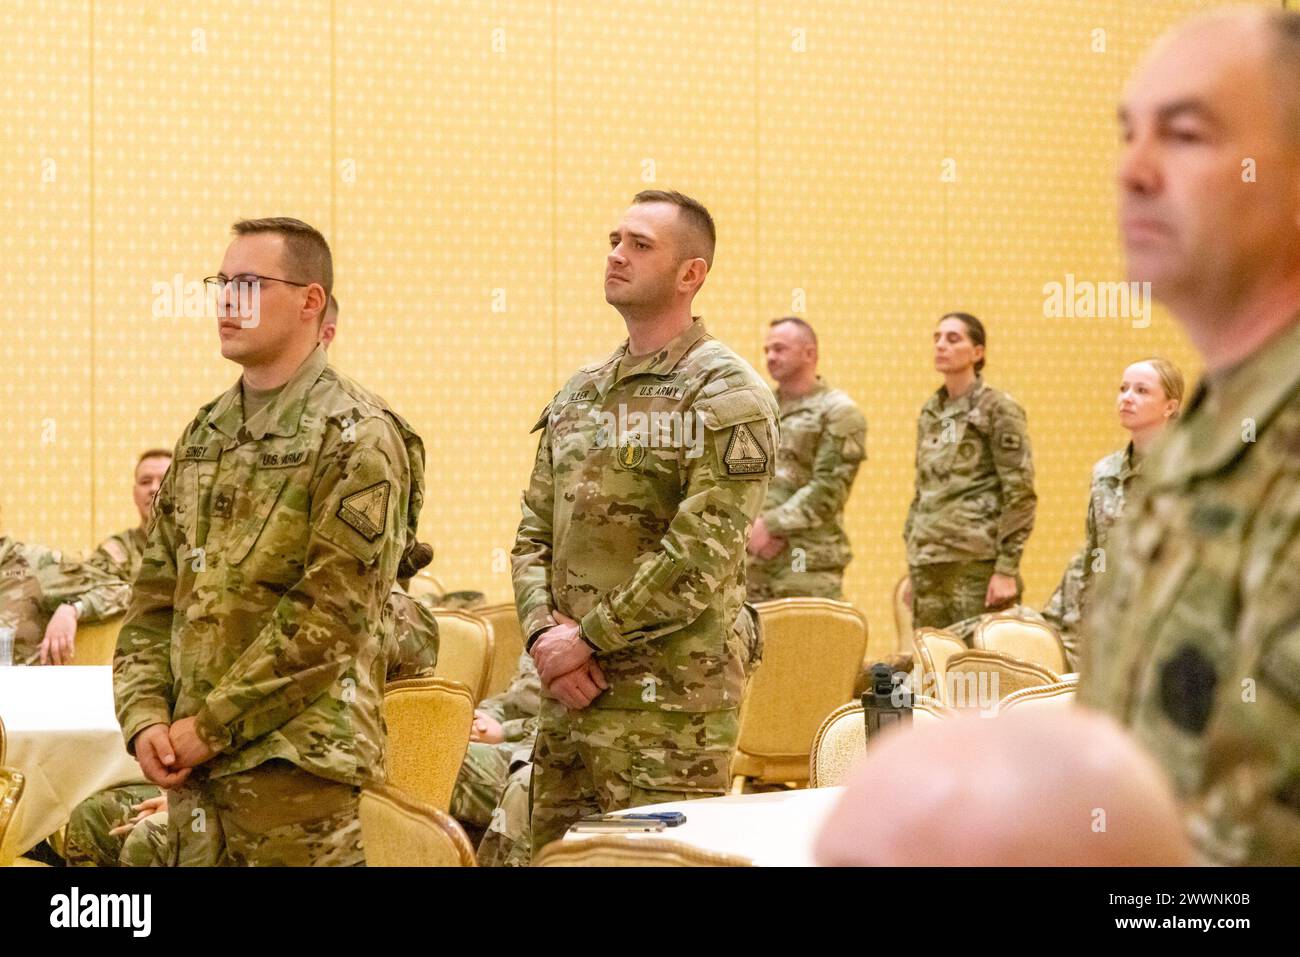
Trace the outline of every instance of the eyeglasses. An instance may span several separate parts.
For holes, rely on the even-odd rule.
[[[206,277],[203,281],[206,289],[211,293],[222,294],[228,285],[234,284],[238,287],[260,289],[260,282],[271,281],[283,283],[299,287],[305,287],[310,285],[276,277],[265,276],[249,273],[245,273],[230,277],[225,277],[221,275]]]

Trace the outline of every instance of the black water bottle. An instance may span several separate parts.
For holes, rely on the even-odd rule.
[[[878,663],[872,666],[869,686],[862,696],[868,743],[884,730],[910,723],[912,719],[911,697],[903,688],[896,689],[895,674],[886,663]],[[900,672],[897,677],[899,683],[906,676]]]

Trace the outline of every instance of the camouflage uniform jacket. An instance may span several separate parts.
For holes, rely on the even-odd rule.
[[[776,402],[771,391],[749,364],[708,334],[699,320],[648,359],[621,370],[627,342],[607,360],[580,370],[554,398],[534,427],[541,435],[513,554],[513,575],[519,616],[529,643],[554,622],[554,610],[578,620],[610,685],[592,707],[699,712],[738,708],[749,652],[734,625],[745,597],[744,557],[747,535],[764,501],[778,439]]]
[[[1024,410],[1010,395],[986,386],[978,376],[972,388],[952,402],[942,386],[923,406],[918,423],[916,462],[916,492],[906,520],[904,533],[908,565],[994,560],[996,574],[1017,575],[1024,547],[1032,529],[1036,505],[1032,459]]]
[[[65,559],[61,552],[37,545],[25,544],[0,535],[0,626],[15,629],[13,659],[16,664],[35,664],[39,662],[39,651],[50,617],[60,604],[80,601],[82,608],[81,621],[93,621],[109,617],[124,609],[129,596],[129,586],[92,565]]]
[[[234,774],[279,757],[323,778],[354,784],[382,777],[380,700],[386,671],[383,613],[403,550],[413,538],[422,496],[423,448],[402,419],[327,365],[324,349],[316,348],[271,402],[244,422],[240,383],[203,408],[183,433],[157,497],[144,559],[117,647],[113,673],[118,716],[128,745],[143,727],[195,715],[197,734],[219,753],[204,766],[212,777]]]
[[[147,538],[146,528],[137,526],[111,535],[99,544],[93,553],[85,561],[126,583],[132,582],[141,565]]]
[[[1092,471],[1084,547],[1073,558],[1043,612],[1043,616],[1059,630],[1065,632],[1077,630],[1082,619],[1086,593],[1092,584],[1095,568],[1105,567],[1100,563],[1108,561],[1108,547],[1111,529],[1119,518],[1135,477],[1140,473],[1142,460],[1134,457],[1132,443],[1125,449],[1116,451],[1097,462]]]
[[[1300,326],[1299,322],[1234,367],[1206,380],[1145,462],[1142,478],[1114,531],[1106,573],[1098,576],[1085,619],[1080,701],[1118,717],[1165,768],[1187,809],[1190,834],[1205,860],[1233,864],[1300,864]]]
[[[812,570],[843,569],[852,558],[849,540],[843,526],[844,508],[860,464],[865,457],[866,421],[852,400],[842,391],[829,387],[819,378],[817,387],[807,395],[785,399],[778,396],[781,441],[775,476],[769,486],[762,517],[770,534],[787,539],[787,550],[802,548],[806,554],[805,568]]]

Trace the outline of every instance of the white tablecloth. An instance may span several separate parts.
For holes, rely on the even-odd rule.
[[[843,792],[843,787],[823,788],[741,795],[668,803],[631,809],[628,813],[645,813],[663,811],[680,811],[686,815],[686,823],[658,832],[632,832],[624,835],[633,839],[651,838],[673,840],[711,851],[743,856],[762,866],[813,866],[813,843],[823,821]],[[606,832],[569,832],[564,840],[583,840]]]
[[[4,764],[22,772],[27,777],[24,793],[4,843],[9,853],[23,854],[66,822],[73,808],[91,794],[114,786],[145,781],[137,762],[126,751],[114,710],[111,667],[0,667],[0,716],[3,720],[8,744]]]

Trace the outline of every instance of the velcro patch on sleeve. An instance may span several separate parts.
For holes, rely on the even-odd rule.
[[[386,527],[391,483],[385,480],[342,498],[336,513],[337,517],[360,534],[369,542],[373,542],[385,533]]]
[[[1018,434],[1010,432],[1003,432],[1000,438],[1000,445],[1002,449],[1009,450],[1018,450],[1021,446],[1021,440]]]
[[[732,429],[723,458],[724,465],[728,475],[743,475],[760,474],[767,471],[769,456],[753,432],[749,423],[736,424]],[[762,428],[762,423],[753,423],[754,427]]]

